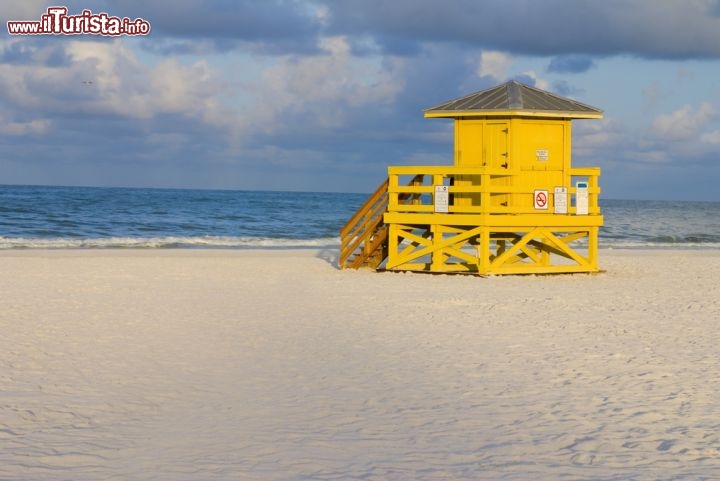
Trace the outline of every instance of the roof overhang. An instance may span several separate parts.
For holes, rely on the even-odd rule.
[[[477,118],[498,117],[521,117],[579,119],[595,119],[604,117],[602,110],[577,101],[511,80],[503,84],[436,105],[423,111],[426,118],[460,118],[473,117]]]
[[[603,118],[603,112],[568,112],[554,111],[522,110],[504,110],[492,111],[488,110],[480,111],[439,111],[424,111],[424,118],[459,118],[474,117],[478,118],[491,117],[524,117],[547,118],[578,119],[598,119]]]

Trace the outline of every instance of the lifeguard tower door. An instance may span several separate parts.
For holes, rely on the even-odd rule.
[[[458,119],[456,125],[456,154],[455,165],[461,167],[487,167],[495,171],[511,171],[513,167],[509,149],[509,123],[505,121],[500,121],[484,119]],[[459,206],[480,206],[480,194],[460,194],[455,197],[455,204]],[[492,206],[509,206],[510,194],[494,194],[491,201]],[[455,185],[466,186],[479,182],[479,177],[459,176],[455,180]],[[497,175],[492,180],[492,186],[508,186],[511,178],[507,176]]]
[[[507,123],[494,123],[487,123],[486,156],[483,165],[486,165],[493,169],[510,169],[510,162],[508,148],[508,135],[509,131]]]
[[[483,164],[494,170],[511,170],[511,160],[508,149],[509,126],[507,122],[488,122],[486,127],[485,150],[485,158]],[[494,206],[509,206],[509,194],[494,194],[491,203]],[[492,186],[508,186],[510,181],[510,177],[499,176],[492,179]]]
[[[483,140],[484,126],[484,122],[477,120],[456,120],[456,137],[455,141],[456,149],[455,165],[458,167],[479,167],[483,165],[484,161],[484,144]],[[480,194],[457,194],[454,201],[455,205],[465,207],[480,204]],[[458,175],[454,181],[455,185],[460,186],[469,186],[478,181],[477,177]]]

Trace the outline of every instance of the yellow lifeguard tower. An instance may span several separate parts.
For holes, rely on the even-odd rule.
[[[390,166],[386,180],[341,230],[340,268],[363,266],[391,270],[438,272],[467,272],[481,274],[512,274],[597,272],[598,231],[603,222],[598,203],[600,169],[596,167],[576,168],[571,166],[571,119],[603,118],[602,110],[514,81],[510,82],[432,107],[424,111],[425,118],[453,118],[455,127],[454,166]]]

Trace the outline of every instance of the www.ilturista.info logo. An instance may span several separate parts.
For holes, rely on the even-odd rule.
[[[79,15],[68,15],[66,7],[57,6],[47,8],[47,13],[42,15],[40,21],[7,21],[8,32],[13,35],[67,35],[88,34],[114,36],[125,35],[146,35],[151,31],[150,23],[140,18],[131,21],[128,17],[121,18],[104,13],[94,14],[89,10],[85,10]]]

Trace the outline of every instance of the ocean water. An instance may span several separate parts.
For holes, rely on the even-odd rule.
[[[338,231],[367,197],[367,194],[210,190],[20,186],[0,186],[0,249],[33,248],[338,248],[339,242]],[[600,199],[606,222],[600,233],[600,248],[720,248],[720,202],[633,201]]]

